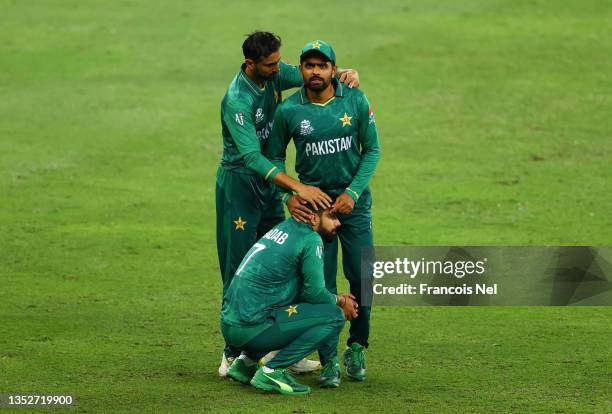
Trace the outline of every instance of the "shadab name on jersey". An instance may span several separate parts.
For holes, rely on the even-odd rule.
[[[272,229],[262,237],[265,239],[271,240],[273,241],[280,245],[281,245],[286,241],[289,236],[289,234],[277,229]]]

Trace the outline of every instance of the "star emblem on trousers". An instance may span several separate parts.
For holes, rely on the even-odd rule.
[[[236,225],[235,230],[245,230],[245,227],[244,227],[247,223],[247,221],[242,219],[239,215],[238,219],[233,221],[235,225]]]
[[[297,310],[297,305],[291,305],[285,310],[288,314],[288,318],[289,317],[294,314],[298,313]]]
[[[350,116],[345,112],[344,117],[338,119],[342,122],[342,125],[343,127],[348,125],[349,126],[353,125],[351,123],[352,117]]]

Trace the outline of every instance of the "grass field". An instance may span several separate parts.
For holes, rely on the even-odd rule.
[[[356,412],[471,412],[612,413],[612,307],[557,308],[375,308],[366,383],[345,382],[338,391],[313,390],[311,396],[292,399],[268,395],[219,379],[216,373],[223,342],[217,325],[221,286],[214,237],[214,178],[221,151],[219,105],[225,89],[240,66],[243,34],[262,28],[283,35],[283,57],[296,63],[300,47],[318,37],[333,44],[341,66],[359,69],[363,88],[373,104],[382,141],[382,159],[373,182],[375,241],[381,245],[540,245],[612,245],[612,4],[598,0],[500,0],[277,3],[225,2],[67,1],[0,1],[0,393],[74,393],[79,398],[74,412],[273,412],[277,413]],[[312,386],[316,376],[303,377]]]

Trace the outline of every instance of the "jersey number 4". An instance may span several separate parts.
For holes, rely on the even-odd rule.
[[[244,268],[249,261],[254,255],[260,251],[261,251],[267,247],[264,244],[256,243],[253,245],[254,249],[243,261],[239,267],[236,272],[237,276]]]

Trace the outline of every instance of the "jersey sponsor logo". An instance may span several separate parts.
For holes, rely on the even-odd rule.
[[[369,124],[371,124],[375,123],[375,120],[374,113],[371,106],[369,108]]]
[[[323,252],[323,246],[319,245],[316,248],[316,253],[317,257],[322,258]]]
[[[239,125],[244,126],[244,122],[243,113],[241,112],[235,114],[235,120]]]
[[[308,120],[302,120],[300,124],[300,131],[301,135],[305,135],[303,136],[310,135],[314,130],[314,129],[311,125],[310,121]]]
[[[278,244],[281,245],[286,241],[289,236],[289,234],[277,229],[273,229],[266,233],[262,238],[273,241]]]
[[[273,121],[271,121],[267,123],[265,127],[260,129],[256,130],[256,134],[258,137],[260,141],[262,141],[266,140],[269,136],[271,132],[273,125]]]
[[[306,149],[305,147],[306,156],[311,156],[318,155],[316,156],[332,154],[349,150],[352,145],[352,135],[339,138],[332,139],[320,141],[318,142],[306,143]]]
[[[264,117],[263,110],[262,108],[257,108],[255,116],[255,122],[259,122],[263,121]]]

